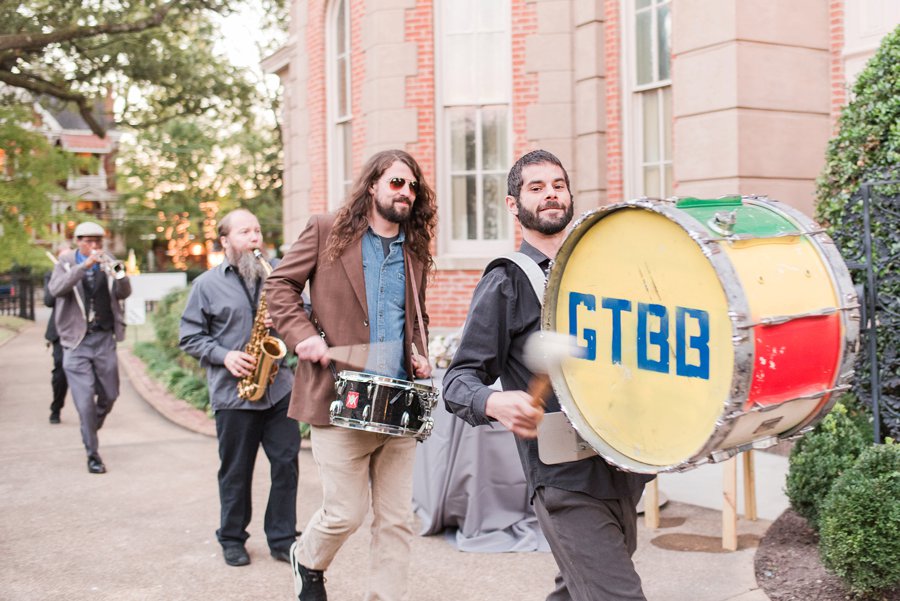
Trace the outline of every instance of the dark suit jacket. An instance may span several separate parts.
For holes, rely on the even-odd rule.
[[[314,215],[280,264],[267,279],[265,289],[268,308],[276,329],[291,351],[301,341],[318,333],[314,320],[324,332],[329,347],[368,344],[370,339],[367,303],[362,260],[362,238],[353,241],[338,259],[331,261],[325,257],[325,247],[334,222],[334,215]],[[297,367],[288,415],[296,420],[320,426],[329,425],[329,405],[336,397],[333,377],[330,369],[302,360]],[[404,343],[406,372],[413,374],[410,356],[411,345],[415,343],[421,354],[427,351],[427,341],[422,340],[417,321],[411,281],[408,270],[411,266],[415,278],[427,336],[428,317],[425,307],[426,276],[424,266],[404,248],[404,258],[407,266],[406,289],[405,338]],[[309,281],[312,318],[306,314],[301,294]],[[337,363],[337,369],[359,370],[358,368]]]

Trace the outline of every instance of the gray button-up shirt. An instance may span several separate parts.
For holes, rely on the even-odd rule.
[[[254,309],[244,290],[238,272],[226,261],[198,277],[193,283],[181,321],[179,333],[181,350],[198,359],[207,372],[210,402],[214,411],[225,409],[245,409],[258,410],[270,408],[289,393],[292,387],[293,375],[287,367],[282,364],[273,383],[269,385],[262,399],[251,402],[240,398],[237,393],[237,379],[224,367],[224,359],[228,352],[234,350],[243,350],[249,340],[254,319]],[[251,287],[249,291],[252,296],[255,291]]]

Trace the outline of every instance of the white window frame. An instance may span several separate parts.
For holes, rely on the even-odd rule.
[[[439,222],[445,225],[439,226],[437,268],[458,269],[480,269],[491,258],[514,249],[516,233],[514,220],[505,208],[505,176],[511,164],[514,141],[512,93],[512,77],[508,77],[506,102],[444,103],[444,68],[443,64],[444,34],[441,13],[445,2],[453,3],[453,0],[436,0],[433,5],[435,29],[435,74],[436,154],[438,179],[436,186],[439,198],[450,199],[446,202],[439,203]],[[499,217],[507,219],[508,238],[493,240],[453,239],[453,223],[450,116],[450,108],[471,108],[476,110],[476,142],[478,149],[478,170],[466,173],[476,175],[478,207],[482,206],[483,199],[481,193],[485,171],[480,170],[481,157],[481,115],[484,108],[506,106],[506,156],[509,163],[504,174]],[[510,0],[503,0],[508,17],[505,44],[505,50],[511,69],[512,45],[512,16]],[[482,230],[482,222],[479,218],[478,229]]]
[[[333,0],[329,3],[326,18],[326,104],[327,131],[326,138],[328,153],[328,205],[330,210],[334,210],[342,205],[349,190],[348,182],[352,181],[352,173],[345,173],[345,163],[348,153],[352,156],[352,140],[350,149],[346,147],[341,131],[343,125],[349,124],[352,133],[352,57],[350,0]],[[347,45],[344,77],[348,101],[348,114],[339,115],[338,98],[338,83],[336,70],[339,58],[335,33],[337,25],[338,5],[344,3],[344,34]]]
[[[663,160],[662,153],[666,127],[672,128],[673,124],[665,122],[662,98],[664,89],[673,87],[671,77],[641,85],[637,85],[637,74],[635,0],[621,0],[620,5],[620,13],[622,17],[620,74],[622,74],[623,140],[624,179],[623,184],[625,198],[633,198],[641,196],[664,197],[673,193],[672,189],[666,193],[660,190],[648,191],[644,190],[644,167],[651,165],[673,169],[674,157],[670,156]],[[644,135],[642,96],[655,90],[659,97],[658,140],[660,140],[660,159],[654,163],[644,163],[643,143]],[[651,63],[654,74],[658,72],[659,59],[658,52],[658,44],[654,43],[651,52]],[[671,13],[674,0],[664,0],[653,4],[648,10],[655,11],[660,4],[668,4]],[[665,171],[660,169],[661,182],[665,182]],[[653,31],[658,31],[656,23]]]

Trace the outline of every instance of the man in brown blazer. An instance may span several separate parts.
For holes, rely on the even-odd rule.
[[[345,540],[360,526],[368,510],[370,490],[374,515],[367,600],[400,601],[406,594],[411,535],[410,520],[415,439],[329,425],[329,406],[335,399],[335,374],[332,370],[330,347],[371,348],[366,371],[401,380],[430,377],[431,369],[427,359],[419,355],[417,349],[427,349],[427,314],[424,309],[427,276],[432,266],[430,247],[436,222],[434,195],[415,160],[405,151],[389,149],[370,158],[355,181],[348,200],[335,215],[315,215],[266,282],[267,306],[277,331],[299,358],[288,416],[311,425],[312,451],[322,479],[324,501],[290,551],[299,601],[325,601],[324,573]],[[308,283],[312,312],[308,316],[301,294]],[[335,369],[357,369],[335,360]]]

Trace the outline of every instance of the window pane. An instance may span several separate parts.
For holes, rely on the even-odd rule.
[[[336,117],[340,119],[349,114],[349,103],[347,89],[346,57],[339,57],[336,62],[336,90],[337,94]]]
[[[483,176],[483,210],[484,214],[483,231],[483,238],[489,240],[501,239],[506,237],[508,228],[508,220],[505,201],[505,178],[499,174]]]
[[[471,17],[477,13],[478,6],[485,0],[444,0],[443,4],[444,8],[443,14],[444,18],[442,25],[445,34],[459,33],[472,31],[476,21]]]
[[[475,49],[475,53],[471,55],[466,65],[467,70],[476,76],[475,89],[467,91],[467,97],[482,104],[508,102],[510,93],[509,78],[509,61],[507,51],[505,33],[484,33],[470,37],[470,45]]]
[[[508,28],[507,24],[509,17],[509,8],[508,3],[504,0],[481,0],[474,4],[479,14],[478,26],[481,31],[502,31]]]
[[[673,169],[671,163],[664,166],[665,172],[665,196],[668,197],[672,196],[674,194],[673,173]]]
[[[660,196],[660,173],[658,167],[645,167],[643,171],[643,195],[650,197],[656,197]]]
[[[337,9],[337,13],[335,22],[336,34],[335,50],[337,54],[341,54],[345,53],[347,48],[346,31],[346,3],[344,0],[340,0]]]
[[[659,150],[660,145],[659,134],[659,96],[657,90],[652,90],[641,94],[642,100],[643,158],[644,163],[653,163],[660,161]]]
[[[671,78],[670,67],[671,41],[671,16],[670,7],[668,4],[658,8],[658,61],[659,67],[658,80],[667,80]]]
[[[352,124],[348,121],[339,126],[341,130],[343,149],[343,176],[346,190],[349,191],[349,188],[352,183]]]
[[[635,4],[636,8],[637,9],[645,8],[651,5],[651,0],[635,0]]]
[[[474,176],[454,176],[451,181],[453,214],[453,239],[477,239],[477,226],[476,221],[477,217],[476,206],[477,202],[476,191],[476,181]]]
[[[662,99],[664,144],[663,147],[663,158],[667,160],[671,160],[673,156],[672,147],[672,89],[670,85],[661,90]]]
[[[648,11],[636,14],[636,83],[639,85],[650,83],[653,77],[652,56],[652,48],[654,42],[652,38],[652,24],[651,19],[652,13]]]
[[[450,111],[450,144],[451,167],[452,171],[472,170],[476,169],[475,124],[475,111],[470,109],[461,109]]]
[[[454,104],[471,103],[480,96],[478,87],[476,83],[480,69],[474,69],[473,65],[483,65],[490,62],[483,57],[477,57],[474,36],[458,35],[444,37],[444,50],[442,54],[444,81],[443,95],[445,104]]]
[[[502,170],[507,167],[506,154],[507,145],[506,128],[506,108],[493,108],[491,109],[483,109],[482,114],[482,167],[486,170]]]

